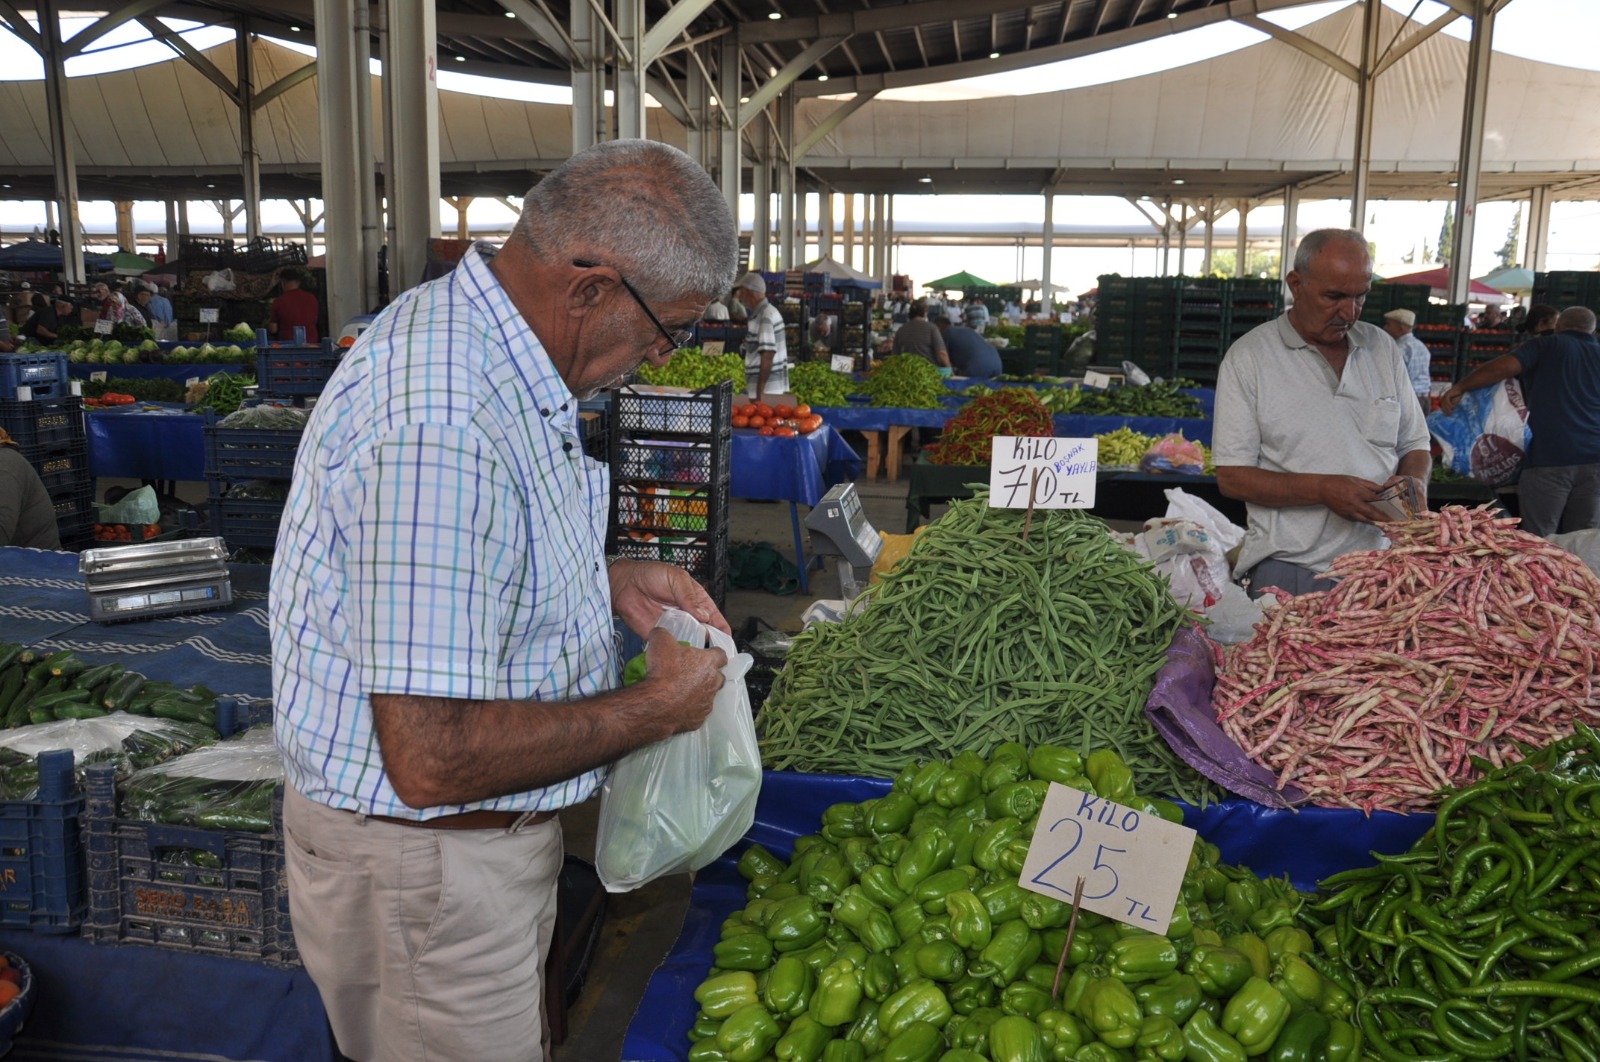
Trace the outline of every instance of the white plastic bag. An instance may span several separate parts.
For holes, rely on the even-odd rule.
[[[209,292],[216,293],[235,290],[236,287],[231,269],[222,269],[207,274],[204,280],[204,284]]]
[[[1466,392],[1455,410],[1449,416],[1439,409],[1429,414],[1427,424],[1441,451],[1441,464],[1455,472],[1492,486],[1515,479],[1531,437],[1531,429],[1527,426],[1528,412],[1518,379],[1508,379],[1499,385]]]
[[[678,610],[669,609],[657,624],[680,642],[722,649],[728,658],[721,690],[717,693],[711,713],[700,728],[635,750],[614,764],[602,789],[596,837],[596,869],[608,892],[627,892],[660,876],[699,869],[717,859],[751,827],[761,781],[760,756],[744,677],[753,658],[737,652],[732,638]]]

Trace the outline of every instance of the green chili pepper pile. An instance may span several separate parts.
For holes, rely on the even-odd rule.
[[[814,407],[823,406],[844,406],[853,388],[850,376],[832,371],[826,360],[791,364],[789,371],[790,390],[800,402]]]
[[[1316,968],[1326,963],[1310,934],[1294,926],[1302,899],[1285,881],[1261,881],[1248,870],[1221,865],[1216,847],[1197,839],[1167,935],[1160,936],[1083,911],[1068,949],[1069,904],[1021,888],[1018,876],[1051,780],[1176,821],[1178,808],[1134,793],[1129,769],[1114,752],[1004,744],[987,761],[973,753],[906,767],[883,798],[827,807],[818,833],[797,839],[789,864],[757,844],[744,851],[737,868],[749,881],[747,906],[724,921],[709,976],[694,992],[700,1008],[690,1034],[689,1062],[865,1062],[1020,1062],[1245,1061],[1248,1055],[1272,1062],[1356,1062],[1361,1046],[1348,993]],[[1055,970],[1065,949],[1066,961],[1058,991]]]
[[[957,504],[921,535],[897,567],[872,587],[842,623],[814,625],[795,640],[758,721],[764,765],[776,769],[891,777],[917,757],[948,756],[969,749],[983,755],[1002,741],[1069,743],[1079,748],[1110,746],[1131,763],[1139,789],[1203,802],[1217,791],[1176,756],[1143,715],[1145,701],[1183,615],[1165,579],[1111,538],[1103,522],[1078,510],[1035,510],[1024,542],[1025,511],[989,508],[985,489]]]
[[[727,380],[733,381],[737,391],[745,387],[745,366],[743,356],[736,352],[707,357],[698,347],[686,347],[677,351],[666,366],[656,366],[646,362],[639,367],[638,376],[641,382],[655,386],[689,387],[699,389]]]
[[[1532,753],[1519,763],[1488,771],[1481,780],[1443,799],[1433,829],[1405,856],[1379,856],[1378,866],[1336,874],[1321,883],[1322,897],[1311,912],[1326,923],[1317,935],[1355,981],[1369,986],[1356,1007],[1359,1023],[1377,1055],[1385,1059],[1594,1059],[1600,1055],[1600,937],[1600,737],[1580,723],[1577,734]]]
[[[219,416],[225,416],[238,410],[244,399],[244,386],[255,381],[227,372],[218,372],[207,378],[204,399],[196,406],[195,413],[209,409]]]
[[[932,362],[916,354],[905,353],[891,356],[883,360],[872,372],[862,387],[863,392],[870,397],[872,406],[891,408],[942,408],[942,398],[951,393],[945,386],[938,370]]]
[[[946,424],[937,443],[927,447],[932,463],[948,465],[987,465],[991,458],[992,440],[994,436],[1049,437],[1055,433],[1050,413],[1027,389],[1007,389],[990,395],[974,399]]]

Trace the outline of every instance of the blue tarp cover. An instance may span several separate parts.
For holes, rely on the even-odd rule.
[[[837,802],[857,802],[881,795],[890,786],[887,780],[766,772],[752,830],[728,854],[697,874],[683,928],[677,943],[653,975],[626,1034],[622,1056],[625,1062],[683,1062],[689,1045],[687,1034],[697,1009],[692,992],[706,976],[723,919],[745,905],[745,882],[735,869],[736,858],[752,842],[760,843],[786,859],[796,837],[817,831],[823,809]],[[1200,810],[1185,808],[1186,821],[1222,850],[1225,859],[1268,875],[1287,874],[1302,889],[1338,870],[1372,864],[1371,852],[1395,853],[1407,850],[1432,822],[1432,816],[1378,813],[1366,818],[1360,812],[1330,809],[1276,811],[1245,801],[1229,801]]]
[[[863,469],[862,461],[832,426],[826,425],[808,434],[790,437],[762,436],[750,429],[734,429],[732,441],[730,497],[764,500],[787,500],[813,507],[829,487],[853,478]]]

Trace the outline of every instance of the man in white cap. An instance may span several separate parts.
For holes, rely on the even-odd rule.
[[[1412,310],[1401,308],[1388,311],[1384,316],[1383,328],[1393,339],[1403,359],[1413,390],[1416,394],[1425,414],[1430,410],[1431,383],[1430,372],[1431,354],[1427,347],[1414,335],[1415,315]]]
[[[741,277],[734,287],[734,296],[748,309],[748,332],[742,346],[746,366],[747,394],[751,399],[759,399],[763,394],[785,393],[788,389],[788,362],[784,321],[780,312],[766,298],[766,282],[760,273],[751,271]]]

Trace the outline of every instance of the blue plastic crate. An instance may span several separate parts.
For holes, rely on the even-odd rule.
[[[40,448],[28,448],[23,450],[23,454],[38,474],[48,493],[54,498],[85,488],[92,492],[94,477],[89,473],[86,443],[82,442],[56,450]]]
[[[18,386],[33,387],[33,398],[60,397],[66,393],[68,382],[68,359],[64,353],[39,353],[35,354],[0,354],[0,399],[14,400]]]
[[[258,393],[262,395],[303,397],[320,395],[344,353],[343,349],[326,340],[319,346],[274,346],[264,349],[258,348],[256,353]]]
[[[285,504],[283,500],[225,498],[217,491],[217,484],[213,480],[213,489],[209,503],[212,533],[223,538],[230,548],[273,548],[276,544],[277,535]]]
[[[89,881],[89,908],[83,935],[101,943],[134,943],[290,963],[299,962],[289,918],[283,863],[281,787],[274,798],[274,830],[267,834],[173,826],[120,818],[117,814],[113,765],[103,764],[88,768],[86,827]],[[173,861],[170,856],[191,852],[205,853],[213,867]]]
[[[0,926],[27,929],[44,933],[65,933],[74,931],[85,915],[85,896],[81,823],[85,807],[84,795],[76,793],[73,753],[67,749],[39,754],[40,794],[35,800],[0,802]]]
[[[205,471],[206,475],[248,479],[287,479],[291,477],[303,429],[241,429],[221,428],[209,423],[204,429],[205,445]]]
[[[82,399],[71,395],[58,398],[36,398],[29,401],[0,401],[0,428],[4,428],[15,443],[25,451],[52,451],[86,445],[86,438]]]

